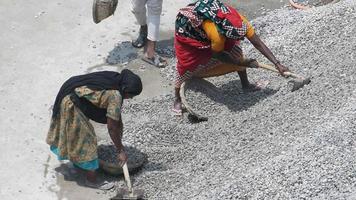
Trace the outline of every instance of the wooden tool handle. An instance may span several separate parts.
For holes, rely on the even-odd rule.
[[[265,69],[278,73],[280,72],[273,66],[262,63],[258,63],[258,66]],[[304,79],[304,78],[298,75],[291,72],[284,72],[284,75],[288,77],[290,76],[294,78],[303,79]]]
[[[123,168],[124,177],[128,187],[130,193],[133,193],[131,182],[128,169],[127,164],[128,163],[125,163],[122,168]]]

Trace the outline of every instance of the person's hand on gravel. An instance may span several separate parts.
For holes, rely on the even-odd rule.
[[[118,162],[120,166],[122,166],[127,162],[128,158],[128,157],[125,151],[123,150],[121,150],[119,154],[117,156]]]
[[[291,71],[286,67],[278,62],[278,64],[277,62],[275,66],[276,68],[282,76],[287,76],[283,73]]]

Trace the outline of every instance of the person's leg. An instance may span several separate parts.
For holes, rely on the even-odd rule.
[[[95,170],[86,170],[86,180],[85,182],[86,186],[97,189],[104,190],[108,190],[112,189],[115,185],[114,183],[106,181],[97,181],[97,174]]]
[[[245,91],[243,92],[248,92],[260,90],[261,88],[249,82],[247,74],[246,67],[244,68],[241,69],[243,70],[237,70],[241,82],[242,88]],[[244,59],[243,53],[241,47],[240,49],[239,43],[236,43],[232,48],[230,51],[226,52],[231,58],[231,59],[241,62],[239,63],[244,63],[248,65],[249,65],[249,62],[244,62],[252,59]]]
[[[180,93],[180,89],[182,84],[186,81],[192,78],[193,74],[192,72],[188,71],[187,71],[182,75],[179,74],[177,70],[175,84],[174,94],[175,92],[175,98],[173,108],[172,110],[174,111],[176,115],[181,115],[182,113],[182,105]]]
[[[137,21],[137,22],[140,26],[138,38],[136,40],[132,41],[132,45],[137,48],[141,48],[141,47],[145,46],[145,45],[147,41],[147,32],[148,34],[147,25],[146,8],[146,4],[147,0],[131,0],[131,11],[134,15]]]
[[[94,170],[86,170],[86,179],[90,182],[95,183],[97,180],[96,175],[96,171]]]
[[[147,42],[145,50],[145,54],[146,58],[152,59],[155,55],[155,51],[156,43],[159,39],[159,35],[160,17],[162,10],[162,0],[148,0],[147,3],[147,25],[148,27]]]
[[[91,161],[81,162],[73,162],[73,165],[77,168],[85,172],[86,177],[85,184],[86,186],[97,189],[104,190],[108,190],[114,187],[114,183],[105,181],[98,181],[97,178],[97,173],[96,171],[99,167],[99,163],[98,159],[95,159]]]
[[[257,91],[262,89],[258,86],[254,84],[252,84],[249,82],[246,70],[242,70],[244,71],[238,71],[238,75],[239,75],[243,91],[246,92],[252,92]]]
[[[194,77],[203,78],[218,76],[239,70],[243,70],[238,67],[238,66],[230,64],[224,64],[220,61],[216,59],[211,59],[209,62],[203,65],[200,65],[192,71],[187,70],[182,75],[178,73],[178,70],[177,70],[176,70],[175,91],[174,89],[175,94],[175,98],[173,107],[173,111],[179,116],[182,112],[182,105],[180,93],[180,89],[182,84],[186,81]],[[180,67],[178,66],[177,65],[177,69]]]
[[[148,58],[152,58],[156,55],[155,54],[156,41],[153,41],[149,39],[147,39],[147,42],[145,48],[145,56]]]
[[[232,64],[224,63],[218,63],[214,66],[211,66],[208,68],[199,72],[194,75],[195,77],[204,78],[215,77],[223,75],[234,72],[238,72],[240,75],[240,72],[246,71],[246,68],[242,66]]]
[[[182,105],[180,93],[180,87],[175,87],[175,98],[173,107],[173,111],[178,115],[180,115],[182,111]]]
[[[249,82],[246,70],[246,67],[242,66],[234,65],[232,64],[222,63],[213,68],[211,68],[208,70],[201,72],[202,73],[196,75],[196,77],[203,78],[214,77],[224,75],[233,72],[238,72],[240,79],[243,91],[246,92],[251,92],[259,90],[261,88]]]
[[[73,116],[68,118],[66,122],[67,126],[67,138],[68,140],[66,144],[69,160],[77,167],[84,171],[85,171],[86,177],[85,185],[94,188],[98,189],[105,190],[111,189],[115,184],[104,181],[97,182],[96,177],[96,171],[99,167],[99,162],[97,152],[97,137],[94,128],[87,118],[82,112],[81,110],[74,106],[73,106],[73,110],[67,111],[66,115]],[[74,105],[71,100],[70,104]]]

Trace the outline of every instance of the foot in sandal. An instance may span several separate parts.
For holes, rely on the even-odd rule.
[[[142,60],[154,66],[159,68],[163,68],[167,66],[167,61],[160,57],[161,56],[156,55],[155,56],[150,58],[146,57],[143,57]]]
[[[104,190],[108,190],[112,189],[115,185],[114,183],[106,181],[97,181],[96,172],[95,170],[89,170],[87,171],[86,172],[86,176],[85,185],[88,187],[96,189]]]
[[[148,39],[147,42],[145,49],[144,58],[143,56],[142,60],[152,65],[157,67],[162,68],[166,66],[167,66],[167,61],[155,53],[156,43],[156,41],[152,41]]]
[[[92,182],[86,179],[85,184],[88,187],[101,190],[109,190],[111,189],[116,185],[112,182],[105,181],[99,182]]]

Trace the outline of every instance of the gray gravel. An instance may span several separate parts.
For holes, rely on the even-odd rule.
[[[98,157],[99,159],[108,163],[112,166],[114,166],[121,171],[121,167],[118,162],[117,158],[118,154],[117,148],[113,144],[111,141],[100,141],[101,144],[98,147]],[[129,171],[132,170],[136,170],[139,168],[146,162],[147,156],[141,152],[136,148],[131,146],[124,146],[124,150],[126,153],[128,157],[127,166],[128,164]]]
[[[293,0],[294,2],[302,5],[315,6],[321,6],[325,5],[329,3],[333,3],[335,1],[333,0]]]
[[[195,124],[190,124],[186,117],[181,118],[173,117],[170,111],[173,100],[172,95],[137,102],[129,101],[124,104],[123,116],[125,128],[125,142],[133,145],[148,156],[148,162],[140,173],[134,176],[134,186],[145,190],[147,196],[151,199],[356,199],[356,115],[356,80],[353,76],[356,72],[356,11],[356,1],[345,0],[333,5],[322,6],[306,11],[293,10],[285,8],[253,21],[254,26],[261,37],[283,63],[296,73],[312,76],[312,83],[295,92],[289,92],[287,88],[287,80],[270,72],[259,69],[248,70],[251,82],[270,81],[262,91],[246,94],[242,93],[241,86],[237,74],[232,74],[210,80],[222,91],[224,100],[209,106],[209,121]],[[243,47],[247,56],[263,61],[267,61],[248,44],[244,42]],[[173,69],[168,67],[161,72],[168,77],[173,77]],[[200,96],[196,94],[196,102],[202,102]]]

